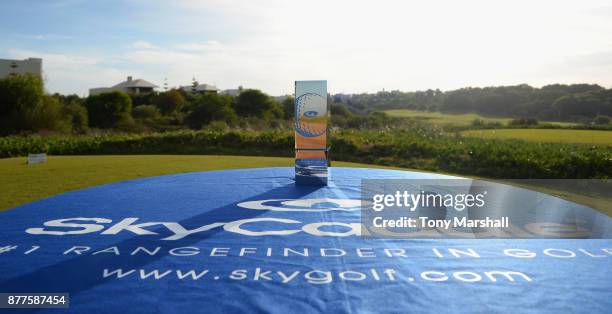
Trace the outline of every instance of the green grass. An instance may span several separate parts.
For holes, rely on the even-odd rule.
[[[431,112],[402,109],[384,110],[384,112],[390,116],[396,117],[409,118],[428,122],[439,125],[469,126],[476,119],[481,119],[487,122],[495,122],[506,123],[513,119],[507,118],[492,118],[484,117],[474,113],[464,114],[446,114],[438,112]]]
[[[115,156],[50,156],[47,163],[32,165],[25,164],[26,157],[16,158],[0,159],[0,211],[68,191],[119,181],[167,174],[229,169],[265,167],[294,166],[294,158],[197,155],[117,155]],[[612,216],[612,199],[596,199],[565,191],[555,191],[535,186],[529,188],[556,195],[566,199],[594,207]],[[403,169],[402,168],[333,161],[333,166]]]
[[[475,130],[463,131],[462,134],[466,136],[490,139],[517,139],[535,142],[568,143],[577,144],[603,145],[612,146],[612,131],[592,130],[579,130],[557,129],[491,129],[487,130]]]
[[[429,122],[433,124],[440,125],[466,126],[470,126],[475,119],[482,119],[485,123],[492,122],[498,122],[504,124],[506,124],[512,120],[511,118],[495,118],[482,116],[476,113],[460,114],[447,114],[439,112],[431,112],[403,109],[393,109],[383,111],[390,116],[408,118]],[[563,126],[571,126],[575,123],[558,122],[547,122],[545,123]]]
[[[16,158],[0,159],[0,211],[67,191],[108,183],[131,179],[177,173],[228,169],[285,166],[294,166],[294,158],[268,157],[221,156],[183,155],[125,155],[123,156],[50,156],[47,163],[31,165],[26,164],[26,158]],[[343,162],[334,162],[333,166],[368,167],[378,167],[369,165]]]

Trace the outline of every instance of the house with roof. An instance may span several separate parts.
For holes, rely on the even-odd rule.
[[[128,76],[126,81],[121,82],[111,87],[93,88],[89,89],[89,95],[96,95],[109,92],[116,91],[124,92],[130,94],[146,94],[154,92],[154,89],[158,87],[158,86],[150,82],[143,79],[133,79],[132,76]]]

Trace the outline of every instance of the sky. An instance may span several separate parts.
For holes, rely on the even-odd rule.
[[[89,88],[111,86],[124,80],[128,75],[145,79],[160,86],[167,80],[169,86],[190,85],[194,76],[200,83],[214,84],[221,89],[243,87],[260,89],[272,95],[292,94],[294,80],[326,79],[330,93],[357,93],[396,90],[409,91],[431,89],[449,90],[464,87],[528,84],[538,86],[555,83],[594,83],[612,88],[612,2],[596,0],[549,1],[495,0],[476,1],[308,0],[176,0],[104,0],[96,1],[74,0],[1,0],[0,5],[0,58],[21,59],[32,57],[42,57],[46,91],[86,95]]]

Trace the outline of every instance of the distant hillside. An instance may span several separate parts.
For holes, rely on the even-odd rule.
[[[365,112],[389,109],[406,109],[426,111],[439,111],[445,113],[476,113],[487,116],[491,116],[521,118],[526,117],[544,120],[578,122],[582,123],[594,121],[598,116],[608,117],[612,116],[612,89],[607,89],[598,85],[584,84],[577,84],[569,85],[555,84],[537,88],[527,85],[505,86],[478,88],[465,88],[449,91],[431,90],[411,92],[391,91],[385,91],[372,94],[337,95],[332,96],[334,101],[344,103],[354,112]]]

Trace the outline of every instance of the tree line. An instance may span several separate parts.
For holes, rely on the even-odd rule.
[[[290,96],[280,102],[256,89],[248,89],[243,91],[236,97],[218,94],[198,94],[175,89],[158,93],[140,94],[128,94],[116,91],[94,95],[82,98],[76,95],[45,94],[42,79],[33,75],[15,75],[0,80],[0,135],[39,133],[49,131],[61,133],[85,133],[100,130],[119,131],[136,133],[150,131],[173,131],[183,129],[213,129],[222,131],[229,129],[257,130],[278,129],[284,130],[291,129],[294,115],[294,99]],[[329,98],[333,125],[344,128],[379,128],[400,123],[400,120],[390,118],[381,113],[366,115],[355,114],[347,109],[345,104],[335,103]]]
[[[198,129],[214,124],[219,128],[236,126],[257,128],[282,123],[293,118],[293,98],[280,102],[258,90],[252,89],[246,90],[236,97],[214,94],[194,94],[179,90],[171,90],[159,93],[132,95],[116,91],[94,95],[84,98],[75,95],[45,94],[42,80],[37,76],[27,74],[10,76],[0,80],[0,135],[41,132],[45,130],[66,133],[82,133],[92,129],[115,129],[125,131],[158,131],[173,130],[185,128]]]
[[[280,102],[258,90],[249,89],[236,96],[213,94],[198,94],[177,90],[146,94],[128,94],[120,92],[111,92],[82,98],[76,95],[45,94],[42,79],[33,75],[15,75],[0,80],[0,135],[37,133],[47,131],[63,133],[85,133],[94,130],[117,130],[126,132],[171,131],[182,129],[200,129],[204,128],[220,130],[235,129],[253,130],[276,129],[291,129],[294,112],[294,99],[289,97]],[[475,88],[466,88],[444,92],[437,90],[410,92],[391,91],[373,94],[335,95],[328,98],[332,115],[332,127],[351,129],[377,129],[393,127],[403,123],[400,119],[391,118],[377,111],[384,109],[401,108],[452,113],[477,113],[487,116],[513,117],[522,123],[539,120],[558,121],[570,121],[583,123],[608,124],[612,115],[612,90],[596,85],[583,84],[565,85],[555,84],[536,89],[527,85]]]
[[[607,89],[595,84],[576,84],[568,85],[558,84],[548,85],[538,88],[524,84],[513,86],[504,86],[477,88],[468,87],[444,92],[439,89],[413,92],[385,91],[373,94],[343,95],[335,95],[334,100],[348,105],[354,111],[368,111],[386,109],[407,109],[429,111],[438,111],[448,113],[476,113],[487,116],[511,117],[516,118],[528,118],[552,121],[568,121],[584,123],[606,123],[612,115],[612,89]]]

